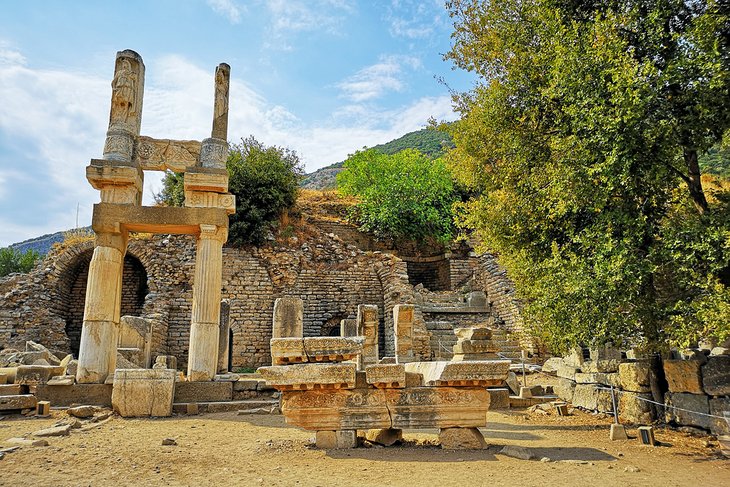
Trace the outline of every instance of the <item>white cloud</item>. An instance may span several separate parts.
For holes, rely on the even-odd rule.
[[[343,22],[343,16],[354,11],[354,7],[351,1],[347,0],[268,0],[266,4],[272,18],[271,23],[269,37],[266,47],[282,50],[292,50],[293,46],[290,40],[291,36],[304,32],[323,32],[333,35],[338,35]]]
[[[110,93],[110,74],[75,72],[27,67],[20,52],[10,50],[4,58],[12,61],[0,64],[0,136],[13,146],[0,147],[0,199],[3,209],[0,219],[0,246],[35,236],[75,227],[76,205],[80,205],[79,225],[90,224],[91,206],[99,200],[99,194],[85,181],[85,169],[90,159],[101,156],[108,120]],[[430,116],[440,119],[454,118],[448,96],[421,99],[394,110],[383,110],[357,102],[341,107],[329,119],[307,124],[285,107],[265,99],[243,81],[234,77],[231,81],[228,139],[234,142],[253,133],[263,143],[289,147],[298,152],[308,172],[344,159],[357,149],[382,143],[423,127]],[[147,61],[142,134],[158,138],[191,139],[199,140],[210,135],[213,103],[213,69],[203,69],[180,56],[171,55]],[[417,67],[417,60],[386,58],[382,62],[359,73],[362,83],[349,85],[352,99],[368,98],[403,85],[398,77],[402,66]],[[151,202],[151,193],[160,187],[160,173],[148,172],[145,176],[145,202]],[[34,218],[17,217],[21,212]],[[19,163],[16,154],[22,154],[24,159]]]
[[[448,27],[448,17],[442,1],[438,0],[427,3],[422,0],[394,0],[386,10],[385,20],[389,23],[389,31],[392,36],[410,39],[425,39],[437,34],[436,30],[441,30]]]
[[[342,90],[344,97],[354,102],[363,102],[373,100],[381,97],[387,93],[393,91],[398,92],[403,90],[404,84],[402,78],[404,66],[413,69],[420,67],[420,62],[417,58],[409,56],[383,56],[378,63],[365,67],[336,86]]]
[[[208,7],[212,7],[213,11],[227,18],[231,24],[236,24],[240,23],[242,11],[245,11],[245,7],[241,7],[233,0],[207,0]]]

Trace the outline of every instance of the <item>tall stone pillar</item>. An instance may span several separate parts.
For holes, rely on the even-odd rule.
[[[376,305],[358,305],[357,312],[357,323],[358,335],[365,337],[363,352],[359,357],[358,368],[363,371],[365,366],[377,363],[379,359],[378,342],[378,309]]]
[[[84,317],[80,342],[79,361],[76,377],[77,383],[103,383],[109,375],[113,375],[115,369],[120,317],[122,274],[128,236],[126,232],[118,234],[99,233],[96,238],[96,244],[89,268],[85,304]]]
[[[401,363],[412,362],[416,360],[413,348],[413,337],[414,305],[410,304],[402,304],[394,306],[393,312],[396,362]]]
[[[200,161],[202,166],[206,168],[225,169],[228,153],[227,132],[228,124],[229,100],[230,66],[222,62],[216,69],[215,78],[215,90],[213,123],[211,137],[203,140],[201,146]]]
[[[219,327],[222,269],[222,246],[227,237],[227,228],[214,225],[200,224],[201,231],[197,241],[197,247],[193,293],[192,314],[188,363],[188,381],[203,381],[212,380],[217,371],[218,359]]]

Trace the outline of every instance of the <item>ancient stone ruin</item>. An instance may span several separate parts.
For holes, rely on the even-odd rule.
[[[217,373],[222,263],[222,247],[227,238],[228,214],[235,211],[234,196],[228,193],[228,176],[225,166],[228,150],[227,141],[228,99],[230,67],[222,63],[216,70],[213,126],[211,137],[200,142],[157,139],[141,136],[140,129],[143,102],[145,69],[141,56],[128,49],[117,54],[112,91],[110,118],[102,159],[93,159],[86,172],[87,180],[101,193],[101,203],[94,205],[92,227],[96,235],[95,247],[89,268],[87,289],[76,379],[78,383],[103,383],[115,370],[117,351],[123,265],[130,232],[196,235],[197,241],[188,368],[187,377],[192,380],[210,380]],[[184,173],[185,208],[141,207],[144,170],[167,170]]]

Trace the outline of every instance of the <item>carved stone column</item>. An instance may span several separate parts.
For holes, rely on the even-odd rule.
[[[132,50],[125,50],[117,53],[114,78],[112,82],[112,95],[109,124],[103,154],[103,158],[107,160],[122,161],[132,161],[135,139],[140,133],[141,119],[143,100],[145,68],[141,56]]]
[[[395,351],[396,359],[396,363],[406,363],[416,361],[413,348],[413,337],[414,305],[410,304],[400,304],[395,306],[393,310]]]
[[[197,249],[193,290],[192,316],[188,364],[188,381],[205,381],[213,379],[217,371],[218,357],[220,307],[221,293],[222,265],[222,246],[227,238],[227,228],[214,225],[200,224],[201,231],[197,241]]]
[[[118,234],[103,233],[97,234],[96,245],[89,268],[83,324],[80,343],[79,360],[76,378],[78,383],[103,383],[109,375],[114,375],[120,316],[121,288],[124,257],[126,251],[128,236],[126,230]]]
[[[378,338],[378,309],[376,305],[358,305],[357,312],[357,327],[359,336],[364,336],[365,340],[363,352],[358,359],[358,370],[364,370],[367,365],[375,364],[379,361]]]

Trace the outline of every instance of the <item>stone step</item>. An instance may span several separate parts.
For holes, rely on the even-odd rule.
[[[188,404],[197,404],[199,413],[207,413],[232,412],[242,410],[269,409],[280,406],[278,400],[242,400],[238,401],[210,402],[180,403],[173,403],[173,412],[180,414],[187,414],[188,408]]]

